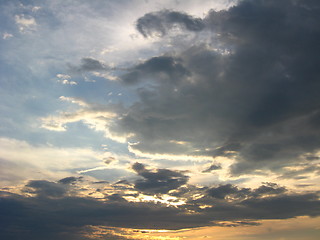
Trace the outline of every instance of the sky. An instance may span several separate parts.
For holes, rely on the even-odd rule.
[[[316,0],[60,0],[0,0],[0,238],[15,240],[95,240],[160,239],[267,240],[317,240],[320,235],[320,57],[320,2]]]

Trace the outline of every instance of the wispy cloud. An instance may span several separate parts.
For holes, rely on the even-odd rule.
[[[35,18],[31,16],[26,16],[23,14],[19,15],[16,15],[15,17],[15,21],[19,28],[19,31],[22,33],[29,32],[27,31],[32,31],[36,30],[37,24]]]

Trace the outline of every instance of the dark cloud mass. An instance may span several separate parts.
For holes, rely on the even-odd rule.
[[[137,29],[145,36],[149,36],[155,31],[164,35],[176,23],[184,26],[190,30],[197,30],[198,38],[189,48],[173,55],[155,57],[136,67],[123,76],[123,81],[135,83],[144,80],[158,83],[153,87],[139,87],[140,100],[132,105],[121,119],[110,130],[120,134],[135,133],[130,141],[138,143],[131,146],[133,150],[149,153],[202,155],[211,156],[234,156],[237,161],[231,168],[233,175],[249,173],[257,169],[269,169],[277,171],[282,167],[301,161],[305,155],[312,156],[319,150],[320,142],[319,122],[320,102],[319,59],[320,43],[320,3],[316,1],[296,1],[286,0],[282,1],[246,0],[227,10],[217,12],[212,10],[202,20],[167,10],[148,14],[138,20]],[[181,40],[177,37],[171,41],[178,46]]]
[[[150,82],[151,80],[168,81],[178,81],[180,78],[188,75],[188,70],[183,67],[179,60],[172,57],[166,56],[160,56],[158,57],[154,57],[136,66],[127,74],[122,76],[122,80],[126,83],[130,84],[137,83],[142,80],[146,80]]]
[[[195,18],[185,13],[175,11],[163,10],[158,12],[148,13],[142,17],[138,19],[136,26],[139,32],[145,37],[153,36],[156,35],[163,36],[167,34],[168,30],[179,27],[187,30],[196,32],[201,31],[204,27],[203,21],[199,18]]]
[[[88,225],[104,225],[112,227],[147,229],[176,229],[206,226],[225,226],[258,225],[255,221],[263,219],[283,219],[301,216],[320,216],[320,203],[317,194],[299,194],[293,193],[287,194],[284,188],[272,183],[268,183],[255,189],[245,188],[240,188],[234,185],[223,185],[211,188],[199,188],[192,185],[181,187],[180,196],[187,201],[177,208],[154,202],[129,202],[120,194],[111,194],[102,199],[61,194],[52,194],[60,183],[42,181],[30,181],[25,188],[31,187],[37,190],[37,195],[30,197],[9,193],[4,191],[0,192],[0,208],[1,222],[0,226],[1,238],[14,240],[21,239],[63,239],[88,239],[83,235]],[[157,177],[153,176],[147,179],[154,184],[150,178],[163,179],[174,176],[180,175],[171,171],[165,173],[160,169],[155,173]],[[137,163],[132,167],[140,174],[151,174],[142,164]],[[202,194],[201,198],[194,199],[193,194]],[[115,236],[110,235],[108,239],[120,239]],[[148,190],[160,187],[156,184],[151,188],[147,187]],[[232,221],[228,224],[220,223],[224,221]],[[139,184],[136,189],[140,190]]]
[[[183,185],[187,183],[189,177],[184,175],[180,172],[166,169],[158,169],[154,172],[146,169],[144,165],[140,163],[135,163],[132,167],[140,176],[144,178],[143,180],[137,180],[135,183],[135,188],[141,191],[149,193],[159,194],[163,194],[168,192],[171,190],[176,189]]]
[[[281,194],[287,191],[284,187],[280,187],[275,184],[271,183],[266,183],[268,184],[262,185],[256,189],[252,190],[249,188],[243,188],[239,189],[239,188],[231,184],[222,185],[217,187],[208,189],[207,192],[209,196],[219,199],[225,199],[230,197],[236,199],[243,199],[250,198],[254,197],[254,198],[266,196],[275,195]]]
[[[57,183],[44,180],[33,180],[28,183],[25,190],[26,192],[36,194],[37,196],[46,197],[60,197],[64,196],[67,192],[67,189],[65,185],[64,187],[64,184]]]

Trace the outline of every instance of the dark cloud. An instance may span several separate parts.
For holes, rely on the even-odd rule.
[[[267,183],[255,189],[245,188],[240,188],[234,185],[228,184],[208,189],[203,197],[195,200],[191,200],[186,204],[191,208],[192,206],[194,211],[200,211],[198,207],[204,204],[208,206],[204,211],[206,215],[212,216],[214,222],[223,219],[225,221],[241,221],[244,219],[256,220],[263,219],[282,219],[291,218],[294,216],[303,216],[301,215],[315,216],[319,215],[320,205],[317,194],[316,193],[296,194],[295,193],[287,194],[286,188],[271,183]]]
[[[207,173],[212,171],[221,169],[222,168],[221,165],[214,164],[213,163],[210,167],[203,171],[201,172],[206,173]]]
[[[67,177],[65,178],[61,179],[57,182],[59,183],[66,184],[73,184],[82,179],[84,177]]]
[[[160,194],[168,193],[171,190],[176,189],[183,185],[187,183],[189,177],[184,175],[178,171],[174,171],[166,169],[158,169],[154,171],[149,170],[145,168],[144,164],[138,163],[133,164],[132,169],[136,171],[138,175],[144,178],[143,180],[140,179],[135,182],[135,188],[138,190],[149,193]]]
[[[234,185],[224,185],[208,189],[194,186],[187,186],[181,187],[179,196],[188,201],[179,207],[171,207],[163,204],[151,202],[129,202],[119,193],[109,194],[104,200],[87,197],[69,196],[58,194],[59,197],[52,198],[52,182],[40,181],[31,181],[26,187],[32,186],[46,193],[38,196],[28,197],[7,192],[0,192],[1,201],[0,208],[1,219],[0,230],[0,239],[37,239],[88,239],[83,235],[87,226],[101,226],[146,229],[178,229],[205,226],[226,226],[257,225],[256,221],[264,219],[283,219],[301,216],[320,216],[320,205],[319,198],[315,193],[299,194],[293,193],[287,194],[284,188],[275,184],[267,183],[255,189],[241,188]],[[138,171],[143,174],[147,170],[136,164]],[[194,199],[193,194],[200,193],[203,197]],[[111,236],[107,239],[120,239],[115,236]]]
[[[80,69],[83,71],[96,71],[105,70],[106,66],[99,61],[95,59],[91,58],[82,58],[81,61]]]
[[[35,194],[40,197],[62,197],[66,194],[68,190],[66,186],[64,184],[66,183],[58,183],[52,182],[45,180],[32,180],[26,185],[25,192],[27,192]]]
[[[242,189],[240,190],[236,187],[230,184],[226,184],[228,185],[222,185],[216,188],[212,188],[208,190],[208,194],[213,197],[216,198],[221,199],[225,199],[226,196],[232,195],[236,195],[241,196],[244,192],[244,194],[248,193],[249,189]]]
[[[280,187],[273,183],[266,183],[266,184],[261,186],[253,191],[252,195],[256,196],[271,195],[276,195],[281,194],[287,191],[287,189],[283,187]]]
[[[257,198],[265,196],[284,194],[287,190],[287,189],[283,187],[279,187],[277,184],[271,183],[264,183],[266,184],[262,185],[256,189],[252,190],[249,188],[238,188],[238,187],[231,184],[221,185],[217,187],[211,188],[207,190],[208,195],[215,198],[220,199],[238,199]]]
[[[115,185],[119,184],[124,185],[130,185],[130,182],[126,180],[120,180],[116,182]]]
[[[122,80],[126,83],[130,84],[137,83],[142,80],[147,80],[149,83],[152,80],[164,81],[167,80],[172,81],[172,85],[173,84],[178,81],[181,77],[186,76],[189,74],[187,70],[183,66],[180,61],[180,60],[170,56],[161,56],[157,57],[154,57],[138,65],[133,68],[126,74],[122,76]]]
[[[92,58],[86,57],[88,58],[82,58],[79,66],[70,65],[68,69],[72,72],[78,73],[91,72],[99,72],[108,71],[112,69],[111,67],[100,61],[93,58]]]
[[[236,161],[231,168],[232,174],[237,175],[267,169],[280,172],[281,168],[300,161],[302,156],[315,156],[320,147],[319,114],[320,110],[319,79],[320,62],[318,58],[320,35],[320,3],[316,1],[295,1],[287,0],[281,1],[245,0],[230,9],[218,12],[211,10],[201,23],[205,25],[206,32],[210,32],[210,37],[200,31],[198,40],[183,51],[167,56],[158,63],[160,59],[152,58],[141,65],[137,65],[133,70],[123,77],[124,81],[133,83],[156,78],[161,79],[158,75],[165,76],[166,81],[159,81],[153,86],[140,86],[138,92],[140,100],[132,105],[123,117],[111,127],[111,131],[122,134],[135,133],[129,140],[137,143],[131,146],[133,150],[148,153],[220,156],[234,157]],[[143,35],[147,36],[156,31],[164,35],[174,21],[170,18],[170,11],[149,14],[141,18],[138,28]],[[178,61],[180,69],[187,69],[182,71],[172,66],[174,61]],[[173,44],[180,47],[180,40],[176,39]]]
[[[156,35],[164,36],[170,29],[175,28],[182,28],[191,31],[195,32],[200,31],[204,28],[204,24],[202,19],[193,17],[185,13],[175,11],[164,10],[160,11],[146,14],[142,17],[137,20],[136,27],[141,34],[145,37],[148,37]]]
[[[112,162],[116,161],[117,160],[113,157],[107,157],[109,158],[105,158],[103,159],[104,163],[108,165],[109,164]]]

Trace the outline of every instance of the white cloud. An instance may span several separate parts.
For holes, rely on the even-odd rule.
[[[4,34],[3,32],[3,37],[4,41],[5,39],[9,39],[9,38],[13,37],[13,35],[9,33],[5,32]]]
[[[91,168],[99,164],[104,165],[103,160],[110,155],[108,152],[104,151],[103,152],[95,151],[90,148],[80,148],[76,147],[72,148],[66,148],[56,147],[45,144],[36,146],[32,145],[27,142],[10,138],[0,138],[0,161],[1,165],[0,174],[0,184],[11,184],[15,182],[32,178],[35,179],[51,179],[55,180],[72,174],[69,171],[74,168],[81,168],[86,169]]]
[[[70,75],[64,74],[57,74],[56,76],[60,79],[69,79],[72,77]]]
[[[66,79],[61,79],[63,80],[58,80],[58,82],[63,84],[64,85],[77,85],[77,82],[73,81],[70,81]]]
[[[57,115],[53,115],[41,118],[41,127],[53,131],[67,131],[67,124],[78,122],[80,121],[87,125],[90,128],[96,131],[100,131],[104,132],[106,137],[114,140],[120,142],[126,142],[126,138],[122,138],[113,134],[109,133],[109,127],[111,123],[117,116],[117,114],[111,110],[106,108],[105,106],[90,104],[80,99],[69,97],[61,96],[59,99],[62,101],[70,102],[70,103],[78,105],[80,109],[70,112],[61,112]]]
[[[69,102],[73,104],[76,104],[83,107],[88,107],[89,105],[84,101],[80,99],[71,97],[60,96],[59,99],[59,100]]]
[[[23,33],[24,32],[37,30],[36,29],[37,24],[35,19],[31,16],[26,16],[23,14],[19,15],[15,15],[15,21],[19,28],[19,31]]]

